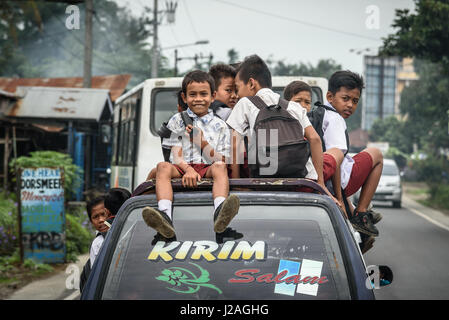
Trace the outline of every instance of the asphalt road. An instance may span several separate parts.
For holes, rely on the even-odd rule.
[[[394,276],[392,284],[375,291],[376,298],[380,300],[415,299],[449,299],[449,231],[432,223],[408,209],[395,209],[385,205],[375,205],[375,208],[383,214],[383,218],[377,225],[380,233],[372,249],[365,254],[365,261],[367,265],[387,265],[392,269]],[[421,213],[426,214],[424,208]]]

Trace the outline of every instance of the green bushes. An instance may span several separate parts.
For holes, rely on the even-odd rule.
[[[18,237],[17,218],[17,203],[15,200],[15,195],[10,193],[0,192],[0,256],[11,255],[14,251],[18,244]]]
[[[426,182],[429,187],[429,197],[428,201],[431,206],[438,208],[449,209],[449,162],[443,157],[438,157],[431,155],[426,158],[421,160],[415,160],[412,162],[413,166],[417,173],[418,180]]]
[[[88,252],[94,233],[91,226],[86,212],[83,208],[79,207],[72,209],[70,213],[66,214],[66,260],[72,262],[76,262],[77,256],[84,253]]]

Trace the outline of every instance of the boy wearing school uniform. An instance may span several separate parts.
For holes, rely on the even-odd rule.
[[[173,133],[170,139],[165,143],[172,147],[173,164],[168,162],[162,162],[157,165],[156,178],[156,194],[158,202],[158,208],[145,207],[142,214],[146,224],[154,229],[165,238],[170,239],[175,237],[175,230],[173,226],[172,211],[173,192],[171,184],[171,178],[182,178],[183,187],[195,187],[202,177],[213,178],[213,185],[212,194],[214,202],[214,232],[219,233],[224,232],[230,222],[238,212],[239,206],[239,198],[235,195],[229,195],[229,183],[225,161],[230,152],[230,132],[225,122],[215,115],[209,108],[215,96],[215,86],[213,78],[205,72],[197,70],[189,73],[184,77],[182,85],[182,96],[188,107],[187,113],[193,120],[193,124],[185,125],[180,113],[174,115],[167,124],[167,128]]]
[[[326,95],[327,101],[325,105],[334,111],[326,110],[324,115],[322,128],[323,130],[323,138],[326,150],[333,148],[340,149],[344,155],[341,165],[336,165],[337,169],[335,175],[341,180],[341,188],[345,191],[343,196],[341,189],[334,190],[338,200],[342,202],[344,197],[348,197],[355,193],[358,189],[362,188],[360,199],[355,209],[348,213],[351,215],[350,220],[356,230],[369,236],[373,237],[378,236],[378,231],[374,224],[382,218],[380,214],[367,210],[367,209],[377,187],[382,171],[383,163],[383,157],[381,151],[376,148],[367,148],[353,157],[346,154],[349,149],[346,124],[345,120],[355,112],[364,86],[362,78],[357,74],[350,71],[338,71],[333,74],[329,80],[329,88]]]
[[[215,81],[216,93],[215,99],[212,103],[210,107],[218,117],[225,121],[226,121],[232,109],[238,101],[238,98],[235,87],[235,78],[236,72],[234,68],[229,65],[225,64],[217,64],[210,67],[209,73]]]
[[[234,147],[235,153],[241,142],[243,136],[248,136],[249,140],[254,139],[255,132],[254,128],[256,119],[260,111],[258,107],[250,101],[248,97],[257,96],[268,106],[277,105],[280,101],[280,95],[271,90],[271,74],[265,62],[258,55],[253,55],[246,58],[241,64],[237,72],[235,80],[237,91],[240,99],[233,109],[226,123],[238,134],[236,136],[240,138]],[[305,178],[315,180],[335,202],[335,198],[329,193],[324,183],[323,168],[323,156],[320,138],[311,125],[307,115],[307,111],[297,103],[289,101],[286,110],[291,116],[299,122],[303,129],[303,135],[309,142],[311,155],[307,160],[305,167],[307,171]],[[238,164],[232,163],[234,173],[234,166],[238,168]],[[250,149],[247,153],[251,154]]]

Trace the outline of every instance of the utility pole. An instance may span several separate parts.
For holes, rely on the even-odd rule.
[[[153,78],[157,78],[158,74],[158,11],[157,0],[154,0],[153,11],[153,39],[152,58],[151,77]]]
[[[177,70],[178,55],[178,51],[176,48],[174,51],[175,59],[174,57],[175,62],[174,69],[174,77],[177,77],[178,69]]]
[[[85,28],[85,35],[84,58],[84,62],[83,85],[84,88],[90,88],[92,85],[91,81],[92,75],[92,27],[93,5],[93,0],[85,0],[86,13]]]

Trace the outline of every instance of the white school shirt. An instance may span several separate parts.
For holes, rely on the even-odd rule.
[[[230,130],[224,121],[218,117],[214,115],[212,110],[209,110],[207,114],[201,117],[199,117],[189,109],[187,109],[187,113],[193,120],[193,126],[202,130],[205,139],[214,150],[216,152],[227,158],[230,156],[230,150],[231,134]],[[201,164],[199,163],[211,164],[211,162],[206,156],[202,156],[200,148],[191,143],[188,137],[185,136],[185,126],[180,113],[177,113],[168,121],[167,128],[172,131],[171,137],[163,139],[163,146],[177,146],[182,147],[183,159],[188,163]],[[173,164],[173,153],[169,156],[171,161]]]
[[[227,120],[227,124],[241,135],[248,135],[249,139],[253,138],[255,133],[254,128],[255,123],[259,110],[248,98],[244,97],[239,100],[232,110]],[[299,121],[303,129],[303,135],[305,127],[312,126],[307,116],[307,110],[297,103],[292,101],[291,100],[288,104],[287,110],[293,117]],[[256,93],[268,106],[278,104],[280,97],[280,95],[267,88],[263,88]],[[310,179],[317,180],[318,176],[310,157],[309,158],[306,164],[307,173],[306,178]]]
[[[345,132],[347,129],[346,123],[343,117],[339,113],[327,110],[325,110],[322,127],[323,131],[323,138],[325,145],[326,150],[333,148],[337,148],[341,150],[344,154],[348,149]],[[353,158],[347,154],[344,158],[341,167],[341,186],[344,190],[348,184],[352,170],[354,162]],[[335,110],[335,109],[327,100],[325,105]]]
[[[97,256],[101,248],[104,241],[104,239],[103,235],[98,235],[99,232],[97,230],[97,235],[95,239],[92,242],[90,250],[90,263],[91,267],[92,267]]]

